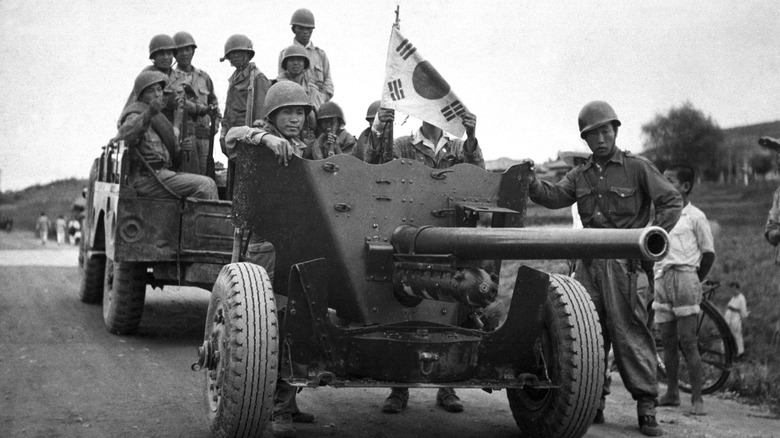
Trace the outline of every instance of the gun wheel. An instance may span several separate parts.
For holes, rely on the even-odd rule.
[[[146,286],[145,281],[145,266],[129,262],[115,262],[106,258],[105,265],[103,300],[103,312],[104,322],[109,332],[122,335],[134,333],[140,324],[143,312]]]
[[[262,435],[271,413],[278,372],[279,350],[277,314],[270,281],[266,272],[262,267],[249,263],[235,263],[224,266],[214,285],[206,319],[204,349],[207,355],[205,370],[205,399],[211,431],[215,437],[254,437]]]
[[[550,285],[543,316],[544,326],[541,342],[541,356],[538,361],[546,365],[546,373],[553,384],[560,387],[556,389],[508,389],[507,394],[513,416],[524,436],[565,437],[580,437],[585,434],[595,415],[601,395],[605,372],[603,340],[596,310],[584,287],[569,277],[550,273]],[[547,378],[543,372],[538,376],[542,381]]]

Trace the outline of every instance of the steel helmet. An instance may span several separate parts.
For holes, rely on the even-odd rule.
[[[339,118],[342,122],[345,120],[343,112],[339,105],[331,101],[329,101],[322,104],[319,109],[317,113],[317,120],[328,118]]]
[[[281,63],[282,67],[286,69],[285,65],[286,59],[293,57],[303,57],[305,61],[304,62],[304,68],[308,69],[310,65],[310,61],[306,50],[303,46],[299,45],[292,45],[283,50],[282,59]]]
[[[370,104],[367,111],[366,118],[369,122],[372,122],[376,116],[377,113],[381,105],[381,102],[382,101],[378,100]]]
[[[616,127],[622,125],[612,107],[607,103],[603,101],[592,101],[584,106],[580,112],[578,117],[578,121],[581,138],[584,139],[586,132],[610,122],[614,123]]]
[[[224,61],[227,57],[230,52],[237,50],[242,50],[250,52],[250,59],[253,58],[255,53],[253,49],[251,40],[245,35],[239,34],[235,34],[228,38],[225,44],[224,50],[224,54],[222,58],[220,58],[220,62]]]
[[[172,37],[164,34],[154,35],[149,44],[149,59],[153,59],[154,54],[158,51],[165,50],[171,50],[175,52],[177,47]]]
[[[315,28],[315,21],[313,13],[309,10],[304,8],[300,8],[294,12],[291,18],[290,25],[298,25],[304,27]]]
[[[193,48],[197,48],[195,41],[191,34],[184,31],[180,31],[173,35],[173,39],[175,43],[177,49],[188,46],[193,46]]]
[[[264,105],[264,117],[268,117],[277,109],[287,106],[303,106],[307,114],[312,108],[309,102],[308,96],[302,86],[294,82],[284,80],[276,83],[269,88],[266,95]]]
[[[143,91],[150,86],[157,83],[162,83],[162,87],[165,88],[168,83],[168,76],[160,71],[152,70],[144,70],[136,78],[134,83],[133,92],[136,101],[140,97]]]

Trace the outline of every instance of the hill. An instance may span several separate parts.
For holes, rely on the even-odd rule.
[[[41,212],[45,212],[51,221],[60,215],[67,218],[75,214],[74,205],[84,206],[82,194],[83,189],[87,186],[88,180],[72,178],[64,180],[60,180],[45,184],[32,186],[19,191],[8,191],[0,194],[0,218],[13,218],[14,229],[35,231],[35,223]]]

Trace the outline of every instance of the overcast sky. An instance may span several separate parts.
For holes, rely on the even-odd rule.
[[[275,77],[278,52],[293,42],[288,20],[298,6],[312,9],[317,23],[312,39],[330,57],[336,101],[346,112],[347,129],[356,135],[364,129],[367,105],[381,97],[387,47],[396,5],[400,5],[401,31],[434,66],[478,119],[477,133],[485,158],[530,158],[542,163],[564,150],[588,150],[579,138],[576,117],[583,104],[596,99],[611,102],[623,124],[617,142],[621,148],[640,152],[644,141],[640,125],[688,100],[724,128],[780,119],[780,4],[776,0],[644,1],[444,1],[399,0],[364,1],[344,0],[291,2],[267,1],[59,1],[0,0],[0,82],[4,91],[0,109],[0,190],[15,190],[68,177],[85,178],[95,156],[116,131],[116,120],[138,72],[148,64],[148,42],[156,34],[188,30],[199,44],[192,63],[211,74],[222,108],[232,67],[219,61],[227,37],[242,32],[253,40],[256,53],[254,61],[269,78]],[[417,125],[412,121],[396,128],[396,135],[407,134]],[[215,159],[225,162],[217,148]]]

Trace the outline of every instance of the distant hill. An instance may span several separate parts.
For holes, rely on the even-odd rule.
[[[15,230],[35,230],[35,223],[41,212],[45,212],[52,222],[60,215],[67,218],[74,215],[73,204],[84,205],[82,194],[83,189],[87,186],[88,180],[72,178],[34,186],[18,191],[8,191],[0,193],[0,218],[13,218]]]
[[[722,129],[725,137],[753,137],[757,138],[763,136],[780,137],[780,121],[774,121],[772,122],[768,122],[751,125],[742,126],[725,129]]]

